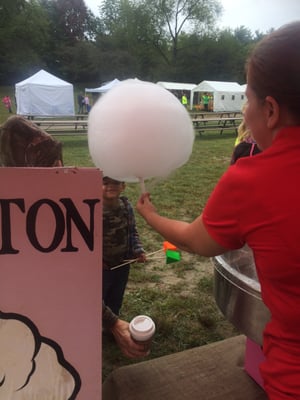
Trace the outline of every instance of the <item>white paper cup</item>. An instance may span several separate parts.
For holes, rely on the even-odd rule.
[[[149,317],[144,315],[139,315],[132,319],[132,320],[129,325],[129,329],[131,336],[133,340],[139,343],[143,343],[144,345],[145,350],[151,349],[150,348],[151,344],[155,331],[155,324],[153,320]]]

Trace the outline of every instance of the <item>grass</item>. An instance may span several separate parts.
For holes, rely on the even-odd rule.
[[[121,317],[129,321],[137,314],[148,314],[155,320],[157,331],[149,359],[184,350],[226,338],[239,333],[226,321],[216,306],[213,295],[213,274],[200,274],[198,267],[206,259],[198,256],[188,256],[183,253],[181,262],[166,265],[164,259],[141,268],[138,265],[132,268],[124,300]],[[199,215],[216,183],[229,164],[236,134],[226,131],[221,135],[211,132],[196,136],[192,154],[189,161],[165,180],[154,179],[146,182],[146,189],[151,192],[152,200],[161,214],[174,218],[190,221]],[[58,136],[58,139],[63,142],[64,164],[79,167],[92,167],[93,163],[89,155],[87,139],[86,135]],[[111,338],[104,336],[103,341],[103,380],[114,369],[129,364],[145,360],[129,360],[123,356]],[[136,217],[138,229],[146,252],[154,252],[162,247],[163,238],[145,224],[144,220],[137,213]],[[127,184],[125,193],[134,205],[140,193],[139,184]],[[13,100],[13,89],[1,87],[0,92],[1,99],[7,93]],[[0,124],[6,120],[8,114],[3,105],[0,109]],[[165,273],[173,277],[175,283],[171,285],[165,283]],[[187,277],[192,277],[192,286]]]

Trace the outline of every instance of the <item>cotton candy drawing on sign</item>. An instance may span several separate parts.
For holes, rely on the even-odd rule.
[[[90,154],[95,165],[103,171],[103,175],[119,180],[129,182],[140,182],[153,177],[166,177],[174,170],[186,163],[191,155],[194,139],[194,131],[190,116],[177,98],[167,90],[156,84],[135,79],[130,79],[121,82],[99,98],[90,112],[88,122],[88,141]]]
[[[44,400],[72,400],[76,398],[81,384],[79,375],[76,371],[64,358],[62,351],[57,343],[46,338],[41,337],[35,325],[28,319],[21,315],[0,312],[0,399],[21,400],[31,400],[36,398],[40,398]]]

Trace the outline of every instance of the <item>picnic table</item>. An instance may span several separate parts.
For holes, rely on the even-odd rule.
[[[85,132],[87,131],[88,123],[87,119],[81,119],[83,120],[75,119],[77,120],[64,119],[60,120],[52,119],[48,118],[50,119],[37,119],[32,121],[33,123],[42,128],[46,131],[49,132],[49,131],[54,134],[54,133],[58,133],[58,131],[63,131],[62,134],[66,130],[76,131],[80,130]]]
[[[224,130],[233,130],[237,134],[238,127],[240,124],[243,118],[242,116],[232,116],[222,117],[218,117],[202,118],[192,118],[192,120],[195,132],[197,132],[201,135],[204,131],[219,131],[220,134],[222,134]]]
[[[61,119],[70,119],[70,118],[69,114],[68,116],[60,115],[62,116],[46,116],[48,115],[43,116],[39,116],[27,114],[25,115],[21,115],[25,118],[31,120],[36,120],[53,119],[53,120],[58,118],[59,117]],[[75,115],[71,117],[74,118],[77,120],[84,120],[88,118],[88,114],[75,114]]]
[[[239,111],[232,111],[212,112],[206,112],[200,111],[202,112],[190,112],[190,115],[193,120],[200,119],[206,119],[210,118],[214,119],[215,118],[231,118],[242,117],[242,113]]]

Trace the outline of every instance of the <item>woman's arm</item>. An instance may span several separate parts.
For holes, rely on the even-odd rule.
[[[228,250],[224,248],[211,238],[206,229],[202,219],[202,214],[191,223],[170,219],[159,215],[156,210],[153,204],[151,203],[149,194],[145,193],[139,198],[137,205],[137,210],[150,226],[164,237],[164,238],[172,243],[182,250],[200,255],[209,257],[221,254]]]

